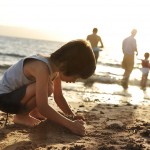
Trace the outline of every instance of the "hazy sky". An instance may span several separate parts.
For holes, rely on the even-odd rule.
[[[137,37],[141,40],[148,42],[150,34],[150,5],[149,0],[74,0],[76,1],[68,0],[0,0],[0,25],[5,25],[9,26],[20,27],[24,30],[15,31],[12,33],[6,33],[9,31],[0,30],[0,34],[10,34],[23,36],[23,35],[31,37],[44,38],[49,40],[53,40],[66,41],[78,38],[86,38],[87,34],[92,33],[93,26],[99,29],[98,33],[102,36],[104,40],[106,39],[110,41],[121,39],[125,36],[130,34],[131,28],[137,28],[138,32]],[[26,31],[25,28],[30,29],[29,31]]]

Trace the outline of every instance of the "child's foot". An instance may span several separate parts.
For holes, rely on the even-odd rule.
[[[36,108],[30,112],[30,115],[35,118],[41,120],[45,120],[47,118],[45,117],[39,113],[38,109]]]
[[[31,127],[33,127],[39,124],[41,121],[31,116],[27,115],[15,115],[14,117],[14,121],[13,119],[14,123],[23,125]]]

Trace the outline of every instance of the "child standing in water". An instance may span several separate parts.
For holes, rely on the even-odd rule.
[[[150,66],[148,58],[149,58],[149,53],[146,52],[144,55],[144,59],[140,60],[143,61],[141,63],[142,67],[141,71],[142,71],[141,86],[141,89],[145,90],[146,89],[146,85],[149,72]]]
[[[14,119],[14,123],[20,124],[28,126],[33,127],[39,124],[41,119],[47,119],[55,122],[67,128],[74,133],[80,135],[84,135],[85,133],[84,121],[82,116],[77,116],[73,113],[65,99],[62,93],[61,81],[70,82],[75,82],[79,78],[85,79],[89,77],[94,73],[96,66],[95,58],[93,52],[91,48],[86,41],[82,40],[75,40],[69,42],[47,57],[40,55],[34,55],[29,57],[25,57],[9,68],[5,72],[3,77],[0,81],[0,110],[9,113],[15,114]],[[48,97],[53,94],[55,101],[64,114],[69,115],[75,118],[75,120],[71,120],[53,109],[48,103]]]

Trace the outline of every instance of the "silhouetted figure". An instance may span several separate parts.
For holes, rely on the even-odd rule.
[[[101,51],[101,49],[99,49],[104,47],[101,37],[97,35],[98,30],[99,29],[95,28],[93,29],[93,33],[87,36],[87,39],[90,43],[94,52],[96,61],[97,62],[99,55],[99,51]],[[102,46],[98,46],[99,42],[101,45]]]
[[[146,90],[147,79],[149,72],[150,66],[148,58],[149,60],[149,54],[147,51],[144,55],[144,59],[141,60],[141,64],[142,66],[141,70],[142,72],[141,85],[141,89]]]
[[[121,83],[124,89],[127,89],[128,87],[128,83],[130,76],[131,73],[133,69],[134,65],[134,61],[135,51],[137,56],[138,54],[136,40],[135,38],[134,38],[137,32],[136,28],[135,30],[134,28],[131,32],[131,35],[123,40],[122,44],[122,48],[124,56],[123,59],[122,63],[122,67],[125,71],[124,70],[123,78]]]

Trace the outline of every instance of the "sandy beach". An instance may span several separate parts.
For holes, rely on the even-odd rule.
[[[146,91],[142,91],[139,87],[129,86],[129,90],[124,91],[120,85],[111,84],[91,83],[86,82],[86,87],[84,82],[79,82],[76,84],[71,84],[63,83],[63,91],[66,98],[73,111],[77,113],[85,116],[86,121],[85,125],[86,129],[86,135],[82,137],[72,134],[69,130],[54,123],[50,121],[46,121],[42,122],[39,126],[32,128],[14,124],[12,121],[13,115],[9,115],[8,124],[7,126],[3,127],[5,120],[6,114],[0,111],[0,150],[150,150],[150,100],[149,89]],[[53,98],[49,96],[49,104],[54,108],[59,111],[60,111],[54,102]]]

